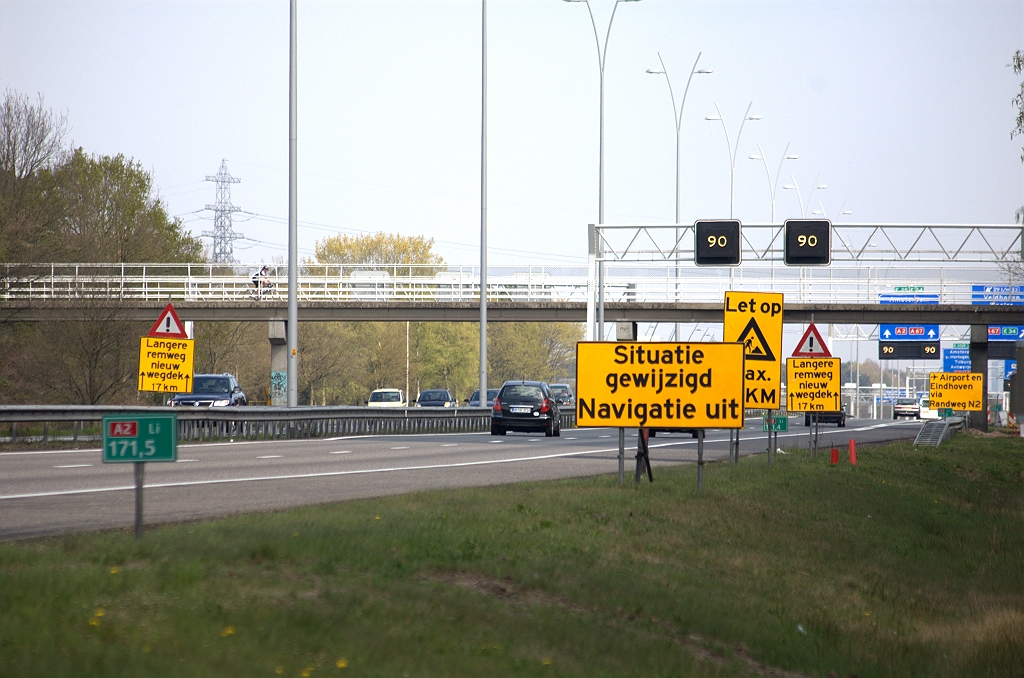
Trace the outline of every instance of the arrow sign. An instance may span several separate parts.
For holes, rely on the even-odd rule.
[[[810,358],[821,357],[831,357],[831,354],[815,325],[811,323],[806,330],[798,343],[796,350],[792,354],[793,357],[806,357]]]
[[[187,334],[182,323],[172,305],[168,303],[161,313],[159,317],[150,330],[147,336],[151,337],[188,339]]]

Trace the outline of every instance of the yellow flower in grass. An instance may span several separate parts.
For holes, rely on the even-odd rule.
[[[279,675],[283,674],[284,670],[284,666],[282,665],[277,665],[275,669],[275,673]]]
[[[110,574],[115,575],[119,573],[119,569],[118,567],[114,567],[110,569]]]
[[[542,665],[547,666],[552,664],[552,659],[549,657],[545,657],[542,661]]]
[[[339,658],[336,662],[336,667],[339,668],[346,668],[348,665],[348,661],[346,658],[342,657],[343,658]]]
[[[317,667],[310,665],[303,670],[300,674],[303,678],[309,678],[309,677],[315,669]]]
[[[235,628],[230,625],[224,628],[221,632],[221,637],[226,637],[235,634]]]
[[[94,617],[90,619],[89,624],[92,626],[98,627],[100,624],[100,619],[96,617]]]
[[[382,518],[378,515],[376,515],[375,518],[375,520],[379,520]]]
[[[98,607],[94,613],[95,618],[96,617],[101,617],[105,615],[105,608],[101,607]]]
[[[148,653],[151,651],[151,647],[148,643],[144,645],[143,650],[144,653]]]

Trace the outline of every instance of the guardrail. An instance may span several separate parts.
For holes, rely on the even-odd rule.
[[[0,442],[37,441],[41,442],[95,440],[101,437],[90,431],[98,428],[104,416],[110,414],[170,412],[178,415],[178,441],[253,440],[312,438],[358,435],[389,435],[421,433],[489,432],[491,420],[490,408],[425,408],[309,407],[291,408],[269,407],[227,407],[223,408],[96,406],[6,406],[0,410],[0,423],[10,424],[9,436],[0,436]],[[561,414],[561,427],[575,427],[575,411]],[[42,433],[18,434],[18,424],[26,424]]]

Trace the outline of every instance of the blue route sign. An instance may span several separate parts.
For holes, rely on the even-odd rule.
[[[1015,341],[1019,339],[1024,339],[1024,326],[1014,325],[990,325],[988,328],[988,341]]]
[[[968,348],[948,348],[942,350],[943,358],[943,372],[971,372],[971,362]]]
[[[1017,372],[1017,360],[1004,360],[1004,378],[1008,378]]]
[[[909,325],[881,324],[879,327],[879,339],[883,341],[938,341],[940,338],[939,324],[915,324]]]
[[[972,305],[1001,305],[1024,306],[1024,286],[1012,285],[972,285]]]
[[[939,305],[939,294],[909,293],[879,293],[878,298],[878,304],[914,304]]]

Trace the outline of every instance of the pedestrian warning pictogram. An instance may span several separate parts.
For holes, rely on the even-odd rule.
[[[831,354],[826,344],[819,333],[815,325],[811,323],[806,330],[799,341],[796,349],[791,356],[795,357],[831,357]]]
[[[150,330],[147,336],[165,338],[174,338],[187,339],[188,337],[183,324],[173,308],[172,304],[168,303]]]
[[[757,323],[756,318],[752,317],[736,341],[743,343],[745,350],[745,359],[750,360],[773,361],[777,360],[769,344]]]

